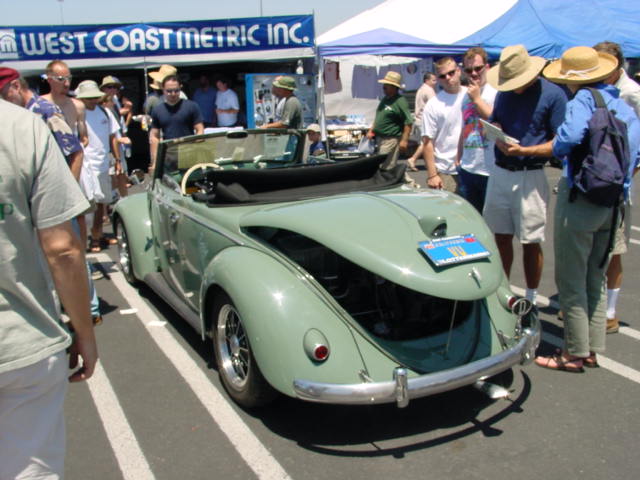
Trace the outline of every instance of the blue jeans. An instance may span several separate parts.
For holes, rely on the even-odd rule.
[[[463,168],[458,167],[459,188],[458,193],[470,203],[482,214],[484,205],[488,179],[488,176],[476,174],[467,171]]]

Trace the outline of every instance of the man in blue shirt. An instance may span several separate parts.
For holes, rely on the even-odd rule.
[[[152,127],[150,133],[150,142],[151,164],[148,170],[154,170],[158,146],[161,135],[163,140],[204,133],[204,127],[201,113],[196,103],[190,100],[180,98],[181,85],[177,76],[171,75],[164,78],[162,82],[164,101],[153,108],[151,113],[152,121]]]
[[[199,88],[196,89],[193,95],[193,101],[197,103],[200,109],[203,119],[204,126],[205,128],[217,126],[216,117],[216,101],[217,91],[215,88],[211,87],[209,77],[204,73],[199,76]]]
[[[568,156],[582,143],[589,131],[588,124],[595,109],[595,102],[590,92],[580,87],[588,86],[597,89],[603,98],[607,108],[626,124],[631,158],[625,184],[629,184],[632,172],[637,164],[640,145],[640,121],[632,110],[619,96],[619,91],[614,87],[601,83],[617,68],[618,62],[614,56],[586,47],[574,47],[564,52],[560,60],[553,62],[545,68],[544,75],[553,82],[567,85],[574,97],[567,105],[566,115],[553,141],[528,148],[548,155],[552,153],[563,161],[563,175],[559,184],[554,223],[555,276],[561,309],[564,313],[565,339],[564,349],[553,356],[536,358],[536,363],[542,367],[582,373],[584,366],[593,367],[597,366],[596,354],[605,351],[606,314],[605,269],[601,262],[608,250],[612,224],[616,216],[615,207],[605,207],[591,202],[578,191],[574,200],[570,196],[573,174],[568,167]],[[514,151],[523,149],[515,146]]]
[[[505,272],[509,278],[513,257],[513,235],[517,237],[522,245],[527,298],[535,304],[543,267],[543,255],[541,244],[545,239],[546,212],[550,191],[543,167],[552,154],[528,147],[550,142],[564,117],[566,101],[566,95],[563,89],[538,76],[545,64],[545,58],[529,56],[523,45],[505,47],[501,53],[499,65],[491,69],[487,75],[487,82],[498,90],[492,114],[489,121],[499,125],[507,135],[518,140],[518,145],[511,145],[509,152],[504,143],[496,141],[495,166],[488,180],[483,216],[494,234]],[[515,147],[524,147],[521,151]]]

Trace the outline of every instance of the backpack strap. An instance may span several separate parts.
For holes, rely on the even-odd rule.
[[[590,87],[586,87],[585,89],[589,91],[594,99],[596,106],[596,108],[602,108],[607,109],[607,107],[601,94],[597,89]]]

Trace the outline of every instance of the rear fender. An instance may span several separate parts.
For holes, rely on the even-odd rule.
[[[113,216],[113,222],[114,226],[117,218],[121,219],[126,229],[128,238],[133,267],[133,274],[137,279],[142,280],[146,275],[157,271],[151,224],[148,208],[148,198],[146,192],[128,196],[120,200],[115,206]],[[119,232],[113,231],[115,235]]]
[[[234,246],[225,249],[214,258],[204,273],[201,311],[204,331],[214,329],[211,307],[217,291],[221,289],[232,299],[244,323],[254,355],[265,378],[276,390],[293,397],[293,381],[297,378],[312,378],[318,381],[341,383],[357,383],[363,381],[359,373],[365,368],[353,336],[357,334],[341,319],[327,302],[307,282],[302,274],[291,269],[266,253],[248,247]],[[306,332],[313,328],[323,333],[328,341],[330,349],[329,358],[322,363],[311,360],[303,349],[303,339]]]

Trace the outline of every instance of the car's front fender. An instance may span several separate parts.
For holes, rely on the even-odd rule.
[[[338,315],[300,272],[295,271],[267,253],[249,247],[235,246],[224,249],[211,261],[203,276],[202,309],[206,329],[213,328],[210,309],[212,297],[219,287],[232,299],[241,317],[249,336],[250,345],[263,375],[272,386],[283,393],[294,397],[293,382],[295,378],[312,378],[316,381],[336,383],[352,383],[361,381],[364,365],[353,338],[356,334]],[[327,338],[331,353],[325,362],[317,362],[310,359],[303,347],[304,336],[311,329],[317,329]]]
[[[142,279],[148,274],[157,271],[153,243],[151,222],[148,207],[147,193],[145,192],[128,196],[122,199],[116,204],[113,214],[113,221],[114,229],[119,217],[126,229],[135,279]],[[119,232],[113,231],[115,235]]]

